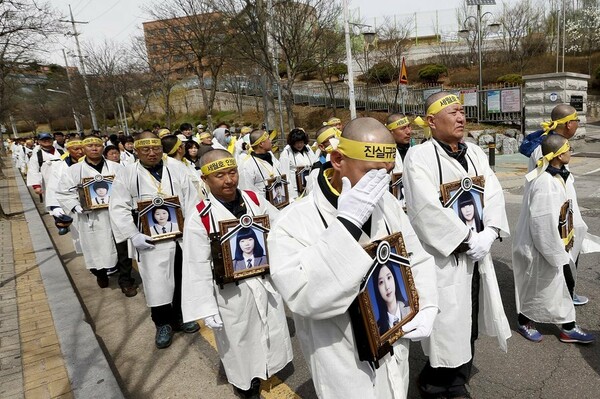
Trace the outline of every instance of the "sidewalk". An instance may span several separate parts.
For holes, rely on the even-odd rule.
[[[12,216],[7,220],[0,220],[0,243],[2,250],[0,261],[0,361],[0,398],[123,398],[118,385],[89,324],[59,258],[23,180],[10,163],[10,159],[5,159],[4,179],[0,182],[0,201],[5,212]]]

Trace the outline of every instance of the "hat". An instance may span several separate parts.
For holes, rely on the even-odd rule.
[[[198,124],[197,127],[197,129],[203,129],[206,127],[202,124]]]
[[[38,138],[39,140],[48,139],[53,139],[53,137],[50,133],[46,132],[45,132],[38,134]]]

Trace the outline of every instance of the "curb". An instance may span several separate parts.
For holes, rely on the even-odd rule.
[[[123,394],[93,331],[86,319],[86,315],[66,273],[62,262],[51,239],[28,189],[25,184],[20,173],[15,168],[15,177],[38,266],[41,274],[59,342],[74,397],[83,399],[94,398],[124,398]]]

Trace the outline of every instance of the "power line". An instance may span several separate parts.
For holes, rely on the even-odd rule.
[[[121,0],[117,0],[114,4],[105,11],[99,15],[89,21],[92,22],[100,18],[106,14],[114,8],[115,8],[115,6],[119,4]]]

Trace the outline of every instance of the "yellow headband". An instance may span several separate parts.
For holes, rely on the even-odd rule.
[[[341,132],[337,128],[332,126],[324,131],[318,135],[317,140],[317,144],[321,144],[326,140],[332,137],[337,137],[341,136]]]
[[[381,162],[395,162],[396,152],[396,144],[373,143],[363,142],[351,140],[340,136],[337,150],[348,158],[359,160]]]
[[[556,127],[560,125],[565,124],[570,121],[576,120],[578,117],[577,112],[575,112],[555,121],[545,122],[544,121],[541,125],[544,131],[544,134],[546,134],[550,131],[555,129]]]
[[[87,137],[82,141],[82,145],[86,145],[95,144],[103,145],[104,144],[102,140],[103,139],[101,139],[97,137]]]
[[[323,122],[323,126],[333,126],[341,123],[341,120],[338,118],[332,118],[327,121],[328,122]]]
[[[447,107],[454,104],[461,104],[461,103],[458,97],[452,94],[450,94],[437,100],[430,105],[427,110],[426,115],[434,115],[442,110]]]
[[[68,149],[75,146],[82,146],[83,144],[84,143],[80,140],[71,140],[67,142],[65,146],[66,146],[67,150]]]
[[[392,131],[397,128],[406,126],[410,124],[408,117],[403,117],[385,126],[389,129],[388,130]]]
[[[570,142],[566,141],[556,152],[552,152],[543,156],[537,162],[537,168],[526,174],[526,180],[530,182],[538,177],[548,168],[550,161],[563,154],[570,150]]]
[[[134,148],[137,149],[141,147],[149,147],[151,146],[162,147],[162,143],[160,139],[156,138],[146,138],[144,139],[140,139],[135,141],[134,144]]]
[[[200,134],[199,139],[202,140],[208,138],[212,138],[212,134],[208,132],[203,132],[205,133]]]
[[[251,143],[251,147],[255,147],[257,146],[268,138],[269,138],[269,134],[265,131],[264,131],[263,135],[261,135],[252,145]]]
[[[182,141],[178,138],[177,137],[177,141],[173,148],[166,154],[168,155],[172,155],[176,153],[179,148],[182,144]]]
[[[245,135],[243,134],[250,133],[252,130],[252,128],[247,126],[245,126],[241,128],[240,133],[240,134]]]
[[[423,118],[419,116],[413,120],[413,123],[420,127],[424,130],[424,134],[425,138],[429,139],[431,136],[431,130],[426,121],[422,119]]]
[[[236,162],[234,158],[224,158],[209,163],[201,167],[201,171],[204,176],[207,176],[211,174],[228,168],[237,167]]]
[[[157,134],[159,138],[163,138],[163,137],[171,134],[171,133],[168,129],[164,128],[164,129],[159,130]]]

